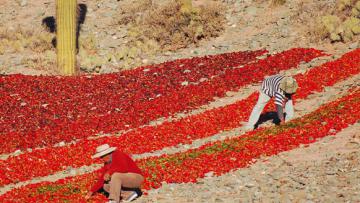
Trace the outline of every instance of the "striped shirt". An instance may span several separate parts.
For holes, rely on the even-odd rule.
[[[266,77],[262,83],[261,89],[264,93],[270,97],[275,97],[275,104],[282,106],[284,105],[286,99],[284,91],[280,89],[280,82],[284,77],[285,76],[278,75],[274,75],[272,76]]]

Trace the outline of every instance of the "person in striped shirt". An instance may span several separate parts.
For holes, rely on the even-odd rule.
[[[291,97],[296,91],[298,87],[296,80],[291,77],[279,75],[275,75],[266,77],[262,83],[259,97],[257,103],[253,109],[248,121],[245,127],[246,130],[250,130],[254,129],[256,124],[258,121],[263,110],[265,106],[271,98],[274,98],[278,117],[280,120],[280,124],[284,123],[292,118],[294,114],[293,102]],[[286,115],[284,117],[284,109]]]

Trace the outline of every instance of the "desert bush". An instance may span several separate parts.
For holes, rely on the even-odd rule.
[[[131,36],[137,41],[155,40],[159,44],[162,49],[169,50],[174,50],[180,48],[186,47],[191,44],[196,43],[200,40],[218,36],[220,32],[224,29],[223,25],[225,20],[224,12],[224,8],[220,3],[210,2],[205,5],[198,8],[188,7],[190,6],[179,1],[170,1],[162,5],[154,5],[137,21],[132,25],[132,29],[130,29],[129,35]]]
[[[48,50],[43,53],[37,53],[29,55],[24,56],[21,61],[21,64],[29,68],[39,70],[44,70],[48,72],[49,73],[58,73],[56,69],[55,71],[56,63],[56,55],[55,50]]]
[[[113,21],[113,24],[118,25],[126,25],[130,23],[135,23],[138,18],[145,12],[152,8],[153,3],[152,0],[135,0],[128,3],[129,4],[124,4],[123,6],[119,8],[119,12],[116,15]]]
[[[339,0],[331,11],[328,12],[331,14],[325,14],[318,17],[316,19],[312,24],[310,31],[311,35],[316,36],[320,40],[328,38],[333,42],[341,41],[345,42],[352,41],[355,35],[360,34],[360,15],[359,17],[360,9],[360,0]]]
[[[269,3],[273,6],[277,6],[284,5],[286,2],[286,0],[271,0],[271,3]]]
[[[26,30],[21,28],[22,27],[18,27],[13,29],[4,28],[0,28],[0,47],[7,47],[7,50],[4,50],[3,53],[7,52],[14,53],[21,52],[27,50],[32,51],[38,53],[44,52],[44,51],[53,49],[51,42],[52,38],[51,34],[48,33],[41,30],[37,31],[31,30],[30,29]]]
[[[115,49],[113,53],[106,57],[107,61],[115,62],[121,64],[122,70],[145,63],[141,59],[147,60],[153,58],[156,53],[169,51],[187,47],[192,44],[196,44],[203,39],[209,39],[218,36],[224,28],[225,22],[225,15],[226,9],[223,4],[216,1],[210,0],[202,6],[193,7],[191,0],[168,0],[164,1],[146,0],[131,1],[128,5],[123,5],[113,22],[114,25],[121,26],[127,26],[127,42],[122,46]]]

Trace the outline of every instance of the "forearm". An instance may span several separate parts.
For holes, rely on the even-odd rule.
[[[284,123],[284,116],[283,107],[280,105],[276,105],[276,106],[278,117],[282,123],[283,121]]]

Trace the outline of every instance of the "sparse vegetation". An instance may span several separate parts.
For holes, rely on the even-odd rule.
[[[360,15],[359,17],[360,9],[360,0],[339,0],[336,5],[331,11],[331,13],[325,14],[317,18],[314,22],[311,30],[311,34],[318,40],[322,40],[328,38],[333,42],[341,41],[346,42],[352,41],[355,35],[360,34]]]
[[[194,8],[188,5],[188,2],[183,3],[176,1],[170,1],[170,2],[162,6],[155,7],[148,12],[134,25],[132,30],[134,38],[143,42],[147,40],[154,40],[159,44],[162,49],[171,50],[186,47],[191,44],[196,43],[200,40],[218,36],[223,28],[225,18],[223,12],[224,9],[219,4],[211,3],[199,8]]]
[[[193,7],[190,0],[172,0],[156,4],[150,0],[144,0],[142,1],[136,1],[121,9],[121,10],[113,24],[129,26],[128,35],[130,39],[126,45],[118,49],[113,55],[108,57],[109,62],[111,60],[121,61],[123,68],[127,68],[134,63],[141,63],[142,56],[150,57],[161,50],[165,52],[187,47],[192,44],[196,44],[203,39],[207,39],[218,36],[224,28],[225,20],[225,8],[220,2],[212,1],[202,6],[197,7]]]
[[[277,6],[284,5],[286,2],[286,0],[271,0],[271,5],[273,6]]]
[[[5,52],[13,53],[22,52],[26,50],[32,51],[36,53],[41,53],[47,50],[53,49],[51,43],[52,37],[49,33],[42,31],[25,30],[19,27],[13,29],[1,28],[0,26],[0,53],[4,54]]]

